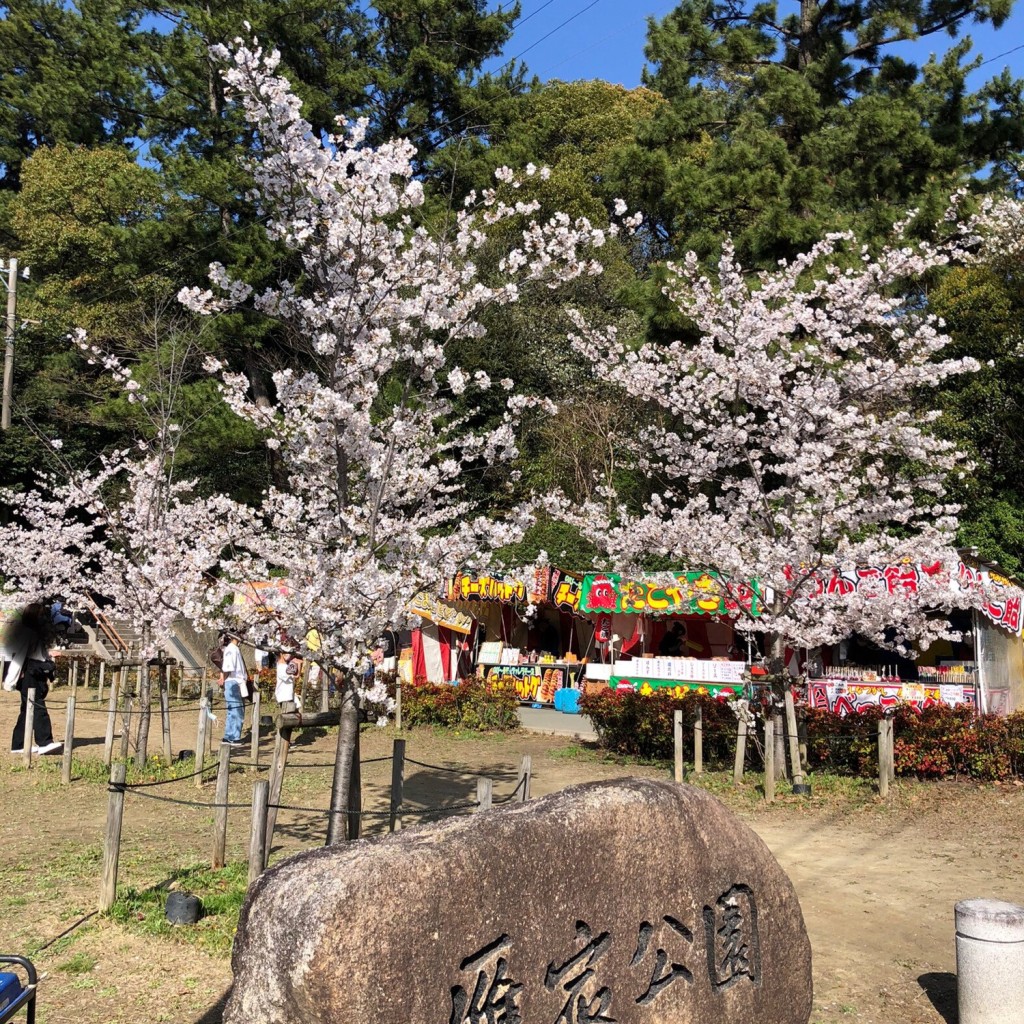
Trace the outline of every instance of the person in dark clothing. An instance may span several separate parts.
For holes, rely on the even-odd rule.
[[[658,652],[661,657],[679,657],[683,655],[686,638],[685,626],[680,621],[674,621],[669,626],[660,643]]]
[[[54,639],[52,618],[43,604],[33,604],[26,607],[8,626],[2,645],[12,659],[2,686],[7,691],[19,690],[21,698],[20,712],[12,734],[12,753],[23,753],[26,736],[28,690],[35,689],[35,708],[32,728],[38,753],[45,754],[58,749],[63,744],[54,741],[51,721],[44,702],[55,670],[49,654],[49,647]]]

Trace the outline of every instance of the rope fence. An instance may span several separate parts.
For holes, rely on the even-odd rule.
[[[193,771],[172,778],[128,783],[126,761],[114,761],[107,786],[108,800],[107,825],[104,844],[99,910],[106,911],[115,903],[125,798],[132,797],[214,813],[212,868],[224,867],[229,811],[251,809],[249,845],[249,883],[267,868],[278,811],[314,815],[328,820],[328,843],[332,842],[339,819],[347,819],[349,839],[358,838],[362,823],[386,821],[389,832],[401,829],[403,819],[425,819],[483,812],[496,805],[528,800],[532,771],[530,755],[522,756],[514,789],[495,800],[492,779],[484,772],[405,758],[405,739],[394,739],[392,755],[354,760],[350,771],[348,806],[339,806],[332,791],[331,807],[310,806],[282,799],[283,778],[288,761],[292,728],[287,727],[277,730],[272,764],[231,760],[232,746],[222,742],[217,763],[215,792],[212,801],[164,794],[153,790],[192,780],[199,787],[214,765],[203,759]],[[457,774],[476,778],[476,798],[423,806],[411,804],[404,797],[405,763],[447,775]],[[389,761],[392,767],[388,809],[363,810],[362,804],[361,768]],[[230,777],[253,769],[270,771],[270,778],[254,780],[251,803],[230,799]],[[292,769],[336,767],[332,762],[291,763]]]

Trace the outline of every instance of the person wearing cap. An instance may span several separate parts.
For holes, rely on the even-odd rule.
[[[227,711],[223,742],[231,746],[241,746],[241,733],[244,722],[244,699],[248,694],[246,666],[238,645],[239,637],[231,632],[225,635],[226,642],[223,651],[223,658],[219,683],[224,689],[224,695]]]

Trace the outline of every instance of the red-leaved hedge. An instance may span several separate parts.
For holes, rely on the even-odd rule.
[[[895,764],[897,775],[925,779],[964,777],[987,781],[1024,777],[1024,711],[1007,716],[976,715],[970,707],[935,706],[918,711],[905,704],[895,711],[894,736]],[[725,702],[695,692],[680,698],[656,691],[649,695],[610,689],[581,697],[580,712],[590,717],[603,747],[621,755],[666,761],[673,756],[673,718],[675,710],[683,710],[685,755],[692,759],[693,723],[698,704],[703,710],[705,766],[725,768],[733,764],[736,739],[736,718]],[[802,736],[806,741],[810,769],[868,777],[877,775],[877,722],[884,712],[879,708],[869,708],[858,714],[841,717],[827,710],[803,709]],[[757,771],[756,743],[748,743],[747,763]]]

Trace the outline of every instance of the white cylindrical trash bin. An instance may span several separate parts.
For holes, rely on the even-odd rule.
[[[959,1024],[1020,1024],[1024,1019],[1024,907],[993,899],[970,899],[956,902],[955,909],[956,944],[958,987]]]

